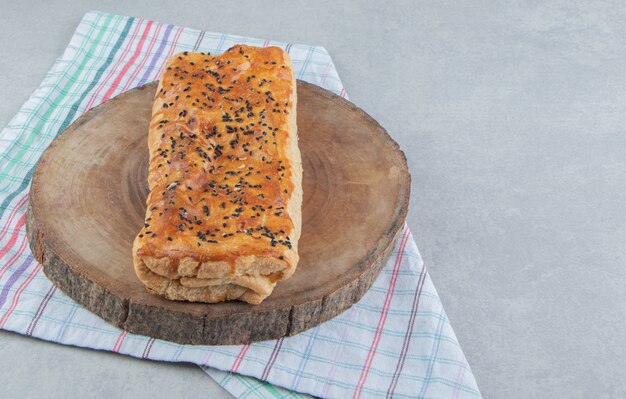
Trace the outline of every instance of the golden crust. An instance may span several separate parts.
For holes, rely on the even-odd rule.
[[[295,270],[298,260],[297,245],[301,232],[302,169],[296,131],[296,82],[288,55],[282,49],[236,46],[216,57],[201,53],[179,53],[169,61],[157,88],[148,140],[150,153],[149,188],[145,225],[134,241],[133,254],[136,273],[150,291],[170,299],[209,302],[237,299],[258,304],[271,293],[277,281],[289,278]]]

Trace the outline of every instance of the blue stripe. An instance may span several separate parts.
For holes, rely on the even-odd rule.
[[[80,307],[76,302],[72,303],[70,314],[66,317],[63,325],[56,338],[57,342],[62,342],[62,340],[69,324],[71,322],[77,311]]]
[[[436,329],[436,333],[430,357],[430,361],[428,365],[427,374],[423,384],[422,385],[419,396],[421,397],[424,396],[430,385],[430,381],[432,376],[433,367],[438,350],[441,340],[441,333],[443,325],[443,320],[447,319],[444,314],[442,318],[440,319]]]
[[[304,62],[303,63],[300,67],[300,70],[298,76],[299,79],[302,79],[304,75],[306,68],[311,59],[311,58],[313,51],[313,47],[310,47],[308,51],[307,55]]]
[[[304,369],[305,365],[308,361],[312,347],[315,342],[317,336],[319,332],[319,328],[314,328],[312,333],[309,337],[304,353],[301,358],[299,366],[293,382],[291,387],[294,388],[299,384],[301,375]]]

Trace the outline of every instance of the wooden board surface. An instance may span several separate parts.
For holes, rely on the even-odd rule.
[[[378,275],[402,229],[408,206],[410,179],[404,154],[378,123],[351,103],[317,86],[298,81],[298,133],[303,162],[303,231],[299,246],[301,260],[293,277],[277,285],[272,295],[259,305],[236,302],[205,304],[171,301],[149,294],[134,273],[131,250],[132,241],[142,226],[148,189],[146,180],[148,160],[147,133],[156,82],[130,91],[93,109],[80,118],[54,141],[41,158],[31,185],[27,230],[31,248],[50,280],[74,299],[109,322],[132,332],[181,343],[204,344],[237,344],[277,338],[306,330],[341,313],[362,297]]]

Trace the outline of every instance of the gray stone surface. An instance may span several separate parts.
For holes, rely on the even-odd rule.
[[[5,125],[41,80],[67,42],[85,10],[95,9],[180,24],[202,29],[322,45],[329,49],[352,99],[381,122],[406,152],[413,176],[413,197],[408,221],[485,397],[492,398],[620,398],[626,396],[626,217],[626,23],[626,3],[619,1],[531,1],[507,5],[500,1],[438,1],[368,2],[362,1],[254,2],[175,1],[173,7],[153,1],[2,1],[0,9],[0,87],[4,88],[0,105],[0,125]],[[68,348],[0,333],[0,384],[13,398],[34,389],[40,394],[55,390],[79,397],[79,388],[90,389],[93,396],[114,396],[127,386],[129,396],[164,396],[186,386],[188,397],[207,397],[208,380],[192,367],[140,361],[99,352]],[[78,389],[68,382],[81,381]]]

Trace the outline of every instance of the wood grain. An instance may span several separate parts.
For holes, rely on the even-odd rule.
[[[50,280],[71,297],[109,322],[131,332],[181,343],[202,344],[240,344],[292,335],[313,327],[341,313],[361,298],[374,281],[388,258],[401,231],[408,208],[410,178],[404,154],[381,126],[363,111],[339,96],[313,85],[298,80],[298,127],[304,171],[303,232],[300,242],[300,262],[294,277],[278,284],[272,295],[258,306],[237,302],[206,304],[169,301],[148,293],[133,271],[131,243],[142,225],[148,188],[146,180],[148,159],[147,132],[156,82],[125,93],[87,112],[55,140],[42,156],[32,181],[27,219],[27,232],[31,248]]]

